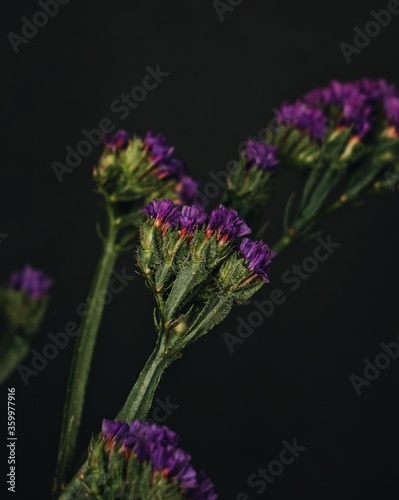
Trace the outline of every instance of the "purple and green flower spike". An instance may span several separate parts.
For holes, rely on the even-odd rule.
[[[177,434],[167,427],[134,420],[130,422],[103,420],[102,432],[92,439],[89,449],[89,458],[75,480],[61,497],[62,499],[79,498],[117,498],[121,500],[143,500],[152,498],[166,500],[218,500],[213,484],[204,472],[199,472],[193,467],[190,455],[179,447]]]
[[[96,494],[102,498],[117,498],[129,500],[143,500],[147,498],[157,498],[165,500],[180,500],[184,499],[207,500],[218,500],[213,485],[209,478],[202,472],[197,472],[191,462],[191,455],[179,447],[177,434],[166,427],[135,420],[130,423],[119,421],[103,420],[102,431],[100,435],[93,439],[90,449],[88,464],[78,476],[80,480],[86,495]]]
[[[238,211],[240,215],[246,219],[253,226],[257,226],[262,211],[264,211],[273,192],[276,178],[276,171],[280,162],[279,153],[277,146],[265,143],[261,141],[251,139],[246,141],[244,149],[239,160],[235,165],[233,171],[229,174],[227,189],[222,200],[223,204]]]

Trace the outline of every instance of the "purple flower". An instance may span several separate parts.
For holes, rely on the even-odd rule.
[[[246,143],[246,151],[245,149],[246,159],[250,168],[254,165],[258,165],[262,170],[268,170],[273,171],[275,166],[279,163],[277,156],[278,148],[275,146],[269,145],[259,141],[249,140]]]
[[[144,139],[144,142],[149,151],[154,163],[159,161],[163,161],[169,158],[173,155],[175,148],[168,145],[165,136],[161,134],[154,134],[150,131],[148,131]]]
[[[170,200],[154,200],[145,206],[142,210],[146,215],[154,220],[157,227],[161,227],[161,226],[165,228],[178,225],[180,218],[180,213],[176,205]]]
[[[125,422],[121,422],[108,420],[103,419],[102,426],[102,434],[106,437],[111,441],[116,442],[126,437],[128,433],[129,429],[129,425]]]
[[[207,229],[207,236],[210,237],[214,232],[218,233],[218,239],[223,243],[231,239],[237,238],[251,233],[251,231],[243,219],[240,218],[237,211],[227,208],[222,205],[220,205],[218,209],[213,210],[211,214]]]
[[[123,130],[119,130],[113,134],[104,134],[103,141],[104,139],[105,146],[113,151],[118,150],[125,149],[128,145],[130,138],[129,133]]]
[[[9,280],[9,286],[18,290],[26,292],[32,299],[39,299],[46,295],[49,289],[53,285],[53,280],[48,277],[40,270],[35,269],[27,265],[23,270],[12,273]]]
[[[187,232],[191,232],[198,227],[204,223],[208,218],[207,214],[203,209],[198,207],[194,205],[190,206],[185,205],[182,208],[180,219],[180,227]]]
[[[174,156],[175,148],[167,144],[165,136],[161,134],[154,135],[153,133],[149,131],[144,138],[144,143],[149,152],[150,157],[152,161],[156,166],[156,174],[159,178],[172,177],[179,179],[184,175],[184,164]]]
[[[177,482],[184,492],[187,498],[199,500],[216,500],[217,496],[212,483],[203,472],[198,473],[191,464],[191,456],[179,447],[177,435],[166,427],[135,420],[129,425],[123,422],[116,422],[103,420],[102,433],[112,444],[120,442],[125,453],[134,453],[139,461],[151,463],[153,475],[159,473],[164,477]]]
[[[179,196],[181,203],[185,204],[189,204],[193,203],[196,194],[198,189],[198,182],[189,176],[185,174],[180,180],[177,186],[177,192]]]
[[[391,125],[395,127],[398,133],[399,133],[399,97],[390,97],[384,100],[384,106],[387,120]]]
[[[301,101],[297,101],[294,105],[284,104],[277,113],[277,117],[278,123],[288,127],[289,126],[293,126],[306,133],[312,138],[319,141],[322,140],[327,130],[327,118],[320,109],[312,107]]]
[[[363,93],[370,102],[374,102],[378,100],[382,100],[388,97],[395,96],[397,95],[397,91],[395,85],[389,83],[385,80],[382,79],[378,80],[371,80],[367,78],[364,78],[357,81],[356,83],[361,93]]]
[[[245,261],[248,261],[247,264],[248,269],[260,277],[260,279],[267,283],[269,282],[267,274],[268,268],[272,260],[277,254],[272,250],[262,241],[254,242],[247,238],[244,238],[240,246],[239,250]]]
[[[343,116],[340,122],[344,125],[349,126],[353,125],[353,132],[360,137],[364,137],[371,128],[371,123],[372,107],[366,103],[364,96],[359,94],[355,94],[343,104]]]

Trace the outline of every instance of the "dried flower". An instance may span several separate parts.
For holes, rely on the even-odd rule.
[[[239,238],[252,232],[243,219],[240,218],[237,211],[227,208],[221,204],[219,208],[212,211],[207,228],[207,236],[209,237],[216,233],[217,233],[219,241],[224,242],[235,238]]]
[[[135,420],[129,424],[125,422],[118,422],[103,420],[102,435],[106,440],[105,450],[119,448],[128,461],[131,456],[138,459],[139,463],[151,465],[153,481],[158,477],[177,484],[184,494],[185,498],[200,500],[217,500],[213,485],[204,473],[198,473],[191,464],[191,456],[179,447],[177,434],[166,427]]]
[[[241,255],[247,263],[248,269],[253,272],[262,280],[267,283],[269,282],[267,274],[272,259],[278,254],[272,250],[262,241],[254,242],[247,238],[244,238],[241,243],[239,250]]]

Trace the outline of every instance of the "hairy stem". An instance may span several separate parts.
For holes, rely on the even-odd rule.
[[[114,220],[110,215],[108,227],[108,234],[104,242],[103,252],[98,264],[92,284],[84,315],[82,319],[77,339],[75,345],[68,383],[59,448],[54,490],[56,492],[63,488],[73,456],[77,440],[83,408],[86,389],[92,359],[98,331],[103,312],[106,292],[118,253],[116,244],[117,230]]]

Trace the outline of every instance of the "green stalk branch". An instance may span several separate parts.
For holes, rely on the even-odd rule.
[[[108,210],[108,233],[104,241],[103,252],[98,264],[92,284],[85,312],[81,322],[79,333],[75,345],[68,383],[60,441],[54,488],[55,492],[60,491],[65,483],[76,445],[83,408],[86,388],[99,327],[103,312],[106,291],[118,254],[118,247],[116,243],[118,229],[112,214]]]

